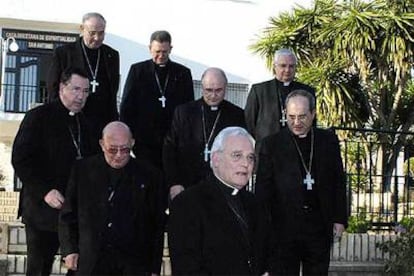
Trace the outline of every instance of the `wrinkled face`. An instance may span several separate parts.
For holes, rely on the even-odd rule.
[[[210,72],[205,75],[202,81],[202,95],[204,100],[207,105],[212,106],[217,106],[224,100],[226,89],[226,85],[225,81],[222,76],[218,73],[214,72]]]
[[[294,79],[296,70],[296,66],[295,59],[292,55],[282,55],[277,58],[279,59],[275,61],[274,66],[274,70],[276,79],[282,82],[290,82]]]
[[[122,129],[118,131],[112,131],[111,133],[107,133],[99,142],[102,150],[104,154],[105,159],[109,166],[115,169],[119,169],[124,167],[130,159],[130,152],[133,145],[134,141],[127,132]]]
[[[60,82],[60,87],[59,92],[60,98],[64,106],[69,110],[75,113],[77,113],[81,111],[85,104],[89,93],[89,80],[81,76],[74,74],[68,82],[64,84]]]
[[[152,55],[152,59],[156,64],[161,65],[165,64],[168,62],[172,47],[169,42],[162,42],[162,43],[155,40],[153,40],[149,46],[151,57]]]
[[[289,128],[292,133],[298,136],[302,136],[308,133],[312,126],[313,120],[315,116],[315,111],[311,112],[309,109],[309,103],[307,98],[302,96],[295,96],[289,100],[286,107],[287,119],[287,123]]]
[[[243,136],[229,136],[224,142],[224,151],[217,151],[212,153],[212,164],[215,174],[226,183],[235,188],[240,189],[247,185],[248,182],[251,177],[255,162],[254,147],[248,138]]]
[[[105,36],[105,23],[101,18],[97,17],[92,17],[87,20],[81,25],[81,35],[86,46],[91,49],[96,49],[100,47],[103,43]]]

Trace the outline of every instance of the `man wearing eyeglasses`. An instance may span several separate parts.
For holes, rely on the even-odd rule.
[[[254,139],[245,129],[238,127],[227,127],[220,132],[215,139],[212,146],[210,164],[212,172],[208,177],[199,184],[191,187],[179,194],[171,203],[168,231],[169,246],[172,271],[172,275],[261,275],[264,271],[263,259],[260,254],[266,237],[264,230],[263,212],[258,209],[258,205],[253,194],[244,189],[251,176],[255,162]]]
[[[210,149],[216,135],[224,128],[230,126],[236,126],[245,127],[245,123],[243,110],[239,107],[225,100],[224,101],[227,85],[227,78],[224,71],[218,68],[213,67],[206,69],[201,78],[202,88],[202,96],[200,99],[178,106],[175,111],[170,129],[165,138],[163,150],[163,165],[171,199],[188,187],[196,184],[201,180],[209,173]]]
[[[264,138],[262,144],[259,155],[259,162],[257,172],[256,195],[269,212],[271,220],[269,246],[266,259],[269,265],[268,272],[272,275],[299,275],[302,266],[302,275],[328,275],[331,243],[333,237],[340,237],[347,223],[346,185],[338,138],[332,131],[314,128],[312,124],[315,117],[315,97],[305,90],[294,90],[287,96],[286,103],[287,121],[288,127],[275,134]]]
[[[259,141],[263,138],[271,134],[277,133],[281,129],[287,126],[285,106],[284,104],[287,95],[292,91],[298,89],[302,89],[308,91],[315,96],[315,89],[300,82],[294,81],[296,71],[297,61],[295,54],[290,49],[281,49],[275,52],[274,59],[273,70],[275,77],[274,79],[252,85],[246,102],[245,111],[246,122],[248,131]]]
[[[84,106],[89,93],[89,83],[87,75],[82,69],[69,68],[62,72],[59,88],[59,98],[53,101],[30,110],[26,113],[14,141],[12,155],[12,164],[16,174],[23,184],[20,196],[18,216],[22,216],[22,220],[25,225],[27,248],[27,275],[46,275],[50,274],[55,255],[59,246],[57,230],[58,213],[65,201],[65,191],[70,169],[74,161],[97,152],[98,146],[97,141],[93,140],[88,122],[81,112]]]
[[[160,173],[147,162],[138,161],[131,157],[130,152],[135,142],[127,125],[119,121],[115,121],[110,123],[104,128],[100,142],[102,153],[82,160],[74,164],[70,177],[67,190],[67,199],[63,205],[59,222],[59,235],[61,243],[61,251],[68,269],[78,271],[79,275],[141,275],[160,274],[163,242],[163,210],[160,193],[162,192]]]
[[[88,120],[92,122],[93,131],[97,141],[99,140],[101,132],[104,126],[111,121],[118,119],[117,102],[117,96],[120,78],[120,64],[118,51],[105,44],[104,44],[106,24],[105,18],[100,13],[91,12],[85,14],[82,18],[82,23],[80,26],[80,37],[74,42],[68,43],[55,49],[51,64],[48,73],[47,84],[48,98],[50,102],[58,97],[59,81],[59,77],[62,71],[68,67],[77,67],[82,68],[87,72],[90,85],[90,94],[83,111]]]

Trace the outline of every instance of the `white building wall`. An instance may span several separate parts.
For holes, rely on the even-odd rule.
[[[273,76],[265,67],[265,61],[260,57],[252,53],[248,48],[260,32],[268,23],[269,16],[276,16],[279,12],[291,10],[295,5],[309,6],[312,0],[151,0],[121,0],[117,1],[97,0],[73,0],[69,1],[51,0],[0,0],[0,17],[68,23],[80,23],[82,15],[87,12],[94,11],[102,13],[107,20],[107,32],[106,43],[119,50],[121,58],[121,92],[129,68],[132,63],[149,58],[148,47],[150,34],[155,30],[166,29],[172,34],[173,43],[172,59],[182,63],[191,68],[194,80],[199,78],[206,67],[215,66],[225,70],[231,82],[248,84],[269,79]]]

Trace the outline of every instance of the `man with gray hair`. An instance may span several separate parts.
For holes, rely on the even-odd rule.
[[[227,127],[220,132],[215,139],[211,151],[211,163],[212,173],[199,184],[191,187],[179,194],[172,202],[170,207],[169,228],[169,248],[173,275],[258,275],[264,272],[263,259],[261,255],[265,237],[264,217],[253,194],[244,189],[251,176],[255,162],[254,145],[254,140],[246,130],[240,127]]]
[[[48,73],[47,82],[48,99],[51,101],[58,97],[59,77],[62,71],[69,67],[77,67],[82,68],[88,73],[88,77],[90,84],[90,93],[83,112],[90,122],[93,127],[93,134],[96,140],[99,140],[101,132],[104,126],[111,121],[118,119],[117,102],[117,96],[120,78],[120,64],[118,51],[103,43],[105,36],[106,20],[101,14],[94,12],[84,14],[80,28],[80,37],[76,41],[56,48],[52,60]]]
[[[248,97],[245,108],[245,114],[248,131],[253,135],[258,142],[263,138],[271,134],[277,133],[281,129],[287,126],[286,112],[284,103],[287,95],[292,91],[298,89],[306,90],[315,96],[315,89],[302,83],[294,81],[297,63],[297,59],[294,53],[288,49],[280,49],[274,53],[274,65],[273,70],[275,77],[274,79],[252,85]]]

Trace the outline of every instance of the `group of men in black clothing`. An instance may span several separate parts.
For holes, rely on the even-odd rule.
[[[331,132],[314,128],[315,90],[309,86],[293,81],[297,62],[293,53],[285,49],[275,52],[275,79],[252,86],[244,110],[224,99],[228,82],[224,71],[214,67],[208,68],[201,77],[202,97],[195,101],[191,70],[170,60],[171,36],[167,31],[156,31],[151,35],[149,48],[152,59],[131,65],[125,85],[119,115],[117,109],[117,94],[119,82],[119,53],[104,43],[106,21],[100,13],[87,13],[82,19],[80,39],[56,49],[48,76],[49,102],[26,113],[13,144],[12,163],[16,173],[23,183],[19,211],[26,229],[28,257],[26,275],[49,275],[55,255],[59,247],[69,274],[86,275],[160,275],[164,232],[167,225],[173,274],[246,275],[272,274],[277,275],[298,275],[301,264],[304,275],[327,274],[330,244],[333,235],[340,235],[346,226],[345,187],[337,138]],[[255,195],[245,189],[254,172],[257,176]]]

